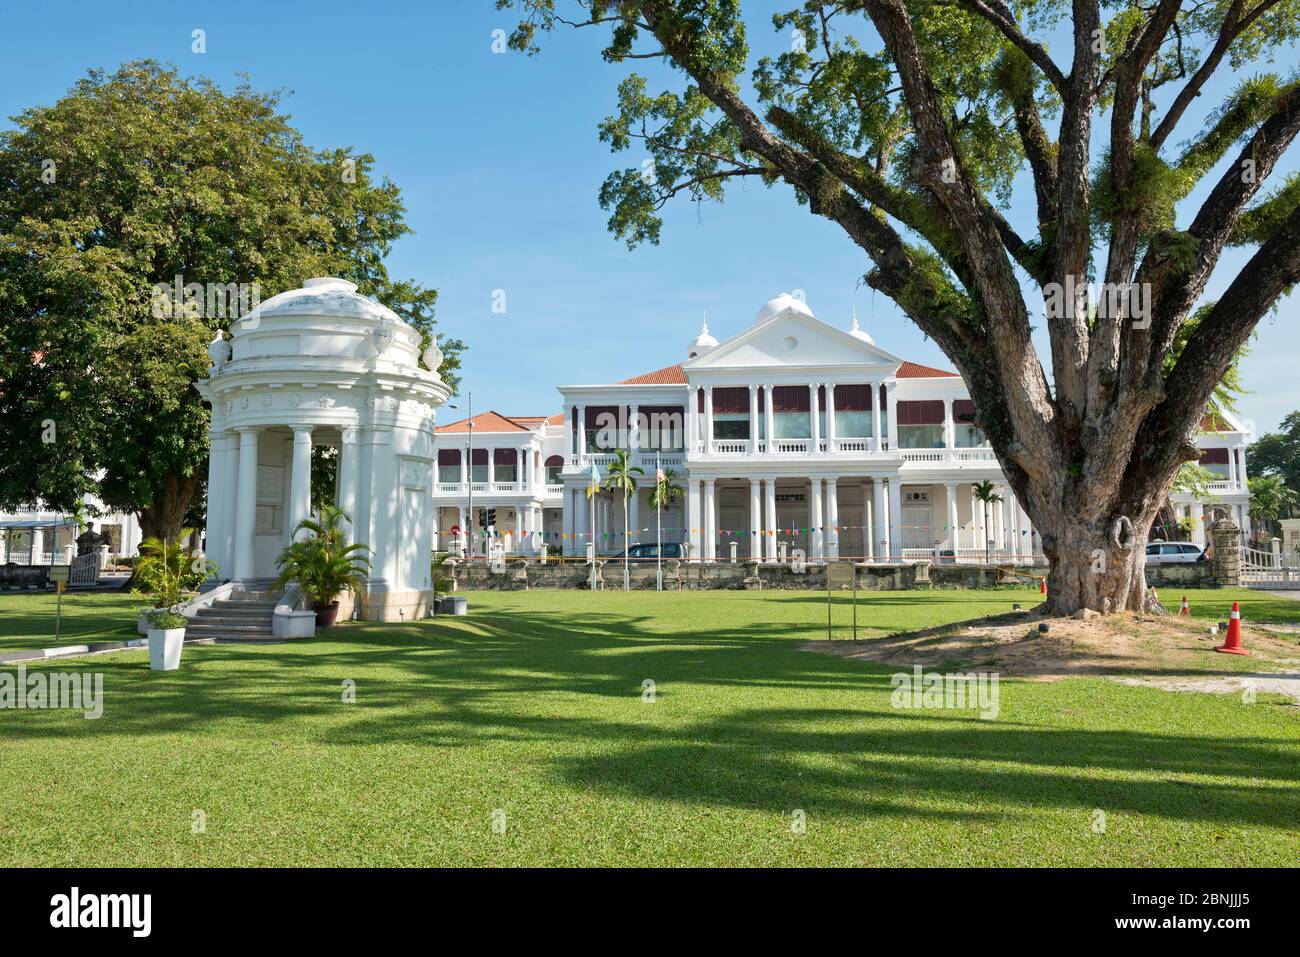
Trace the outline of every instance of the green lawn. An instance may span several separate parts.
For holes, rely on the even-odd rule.
[[[55,638],[56,612],[56,595],[52,592],[0,592],[0,654],[12,651],[20,651],[106,640],[129,640],[137,637],[135,611],[149,602],[125,593],[106,594],[98,593],[68,592],[63,595],[59,638]]]
[[[140,650],[46,665],[49,670],[104,672],[104,716],[96,721],[60,711],[0,711],[1,863],[33,865],[577,865],[892,865],[1294,865],[1300,806],[1300,714],[1282,699],[1164,692],[1091,678],[1052,682],[1002,681],[999,719],[983,722],[971,711],[906,711],[890,707],[890,668],[800,651],[802,640],[824,636],[825,602],[808,592],[604,593],[470,593],[471,617],[398,625],[344,625],[322,638],[287,645],[187,647],[177,673],[150,673]],[[880,634],[1007,610],[1012,600],[1033,601],[1030,591],[864,594],[859,619]],[[1,648],[35,633],[41,598],[0,597]],[[117,616],[125,634],[133,605],[103,596],[78,596],[86,621]],[[1251,595],[1247,618],[1300,621],[1300,604]],[[1198,614],[1218,619],[1232,593],[1188,593]],[[194,811],[206,814],[206,832],[191,833]],[[356,703],[340,700],[345,681],[355,682]],[[841,634],[847,637],[848,605],[836,609]],[[655,681],[656,701],[641,700],[645,680]],[[806,814],[806,833],[791,828],[796,809]],[[492,832],[496,810],[504,811],[505,834]]]

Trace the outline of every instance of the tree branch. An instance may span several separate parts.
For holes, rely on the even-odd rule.
[[[1022,33],[1011,10],[1000,0],[961,0],[962,5],[994,25],[1010,42],[1020,50],[1042,71],[1064,99],[1070,95],[1070,83],[1043,46]]]

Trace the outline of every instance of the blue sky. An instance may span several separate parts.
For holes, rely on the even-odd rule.
[[[762,302],[779,292],[799,288],[818,317],[848,327],[851,310],[882,347],[915,361],[951,368],[941,352],[886,300],[860,283],[869,263],[837,227],[797,206],[788,187],[734,186],[725,205],[673,204],[666,213],[662,245],[629,251],[608,233],[596,196],[609,170],[639,163],[639,154],[610,155],[595,128],[613,109],[616,84],[629,70],[598,59],[603,32],[563,30],[545,39],[540,57],[492,53],[492,30],[511,28],[511,17],[488,0],[425,0],[421,2],[166,2],[73,2],[59,5],[11,4],[0,40],[0,115],[6,118],[31,105],[53,102],[91,67],[113,68],[127,59],[151,57],[232,86],[243,71],[257,88],[291,90],[283,106],[314,147],[348,146],[376,155],[377,169],[401,187],[414,235],[401,240],[390,260],[391,272],[439,289],[439,328],[469,344],[465,380],[478,410],[492,408],[510,415],[558,412],[557,384],[612,381],[682,360],[706,309],[711,330],[720,340],[745,328]],[[1293,296],[1263,323],[1246,362],[1242,413],[1264,431],[1300,404],[1300,376],[1295,376],[1297,299]],[[773,33],[769,14],[796,1],[746,3],[754,56],[786,48],[790,38]],[[1222,288],[1244,256],[1230,253],[1216,274],[1209,293]],[[191,31],[206,30],[207,53],[191,53]],[[506,314],[492,313],[493,290],[505,290]],[[1199,129],[1199,117],[1187,118],[1182,137]],[[1285,169],[1298,168],[1294,148]]]

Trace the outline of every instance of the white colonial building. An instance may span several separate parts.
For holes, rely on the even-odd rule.
[[[1042,555],[1038,534],[1011,492],[994,454],[975,423],[974,405],[960,375],[902,359],[876,345],[854,320],[847,330],[818,320],[802,299],[783,294],[763,305],[750,326],[720,343],[705,329],[687,346],[683,362],[617,382],[560,385],[563,409],[559,416],[512,416],[489,412],[438,429],[438,482],[435,490],[443,547],[460,548],[467,523],[476,527],[477,555],[484,555],[483,538],[505,554],[556,553],[582,557],[593,538],[600,555],[655,541],[656,516],[648,501],[657,466],[674,472],[686,495],[658,516],[663,541],[687,544],[692,560],[727,561],[732,556],[772,561],[801,548],[811,560],[838,558],[884,561],[923,557],[1026,560]],[[1173,499],[1179,517],[1193,515],[1192,536],[1202,542],[1205,517],[1227,514],[1248,528],[1244,458],[1248,432],[1230,417],[1204,436],[1205,465],[1224,474],[1210,489],[1212,502]],[[592,466],[604,479],[617,448],[629,449],[644,475],[624,517],[622,499],[606,492],[588,497]],[[1000,499],[986,506],[974,492],[979,483],[989,482]]]
[[[1252,428],[1228,411],[1202,417],[1197,443],[1202,452],[1199,463],[1214,476],[1205,490],[1207,494],[1199,498],[1188,492],[1173,492],[1170,497],[1176,518],[1187,527],[1192,540],[1199,544],[1207,544],[1206,530],[1219,518],[1228,518],[1240,528],[1245,541],[1251,537],[1246,449],[1253,439]]]

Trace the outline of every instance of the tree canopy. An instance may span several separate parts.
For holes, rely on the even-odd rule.
[[[71,509],[78,498],[93,490],[110,506],[139,513],[146,533],[170,538],[201,494],[206,475],[208,410],[191,385],[207,371],[206,343],[231,320],[226,314],[196,316],[152,308],[152,288],[159,283],[250,284],[263,300],[321,274],[342,276],[382,300],[427,337],[434,337],[436,290],[390,276],[384,262],[395,241],[408,232],[398,186],[372,176],[374,157],[343,147],[312,149],[280,110],[280,93],[255,91],[246,81],[228,93],[209,80],[181,77],[173,67],[142,60],[125,64],[115,72],[92,71],[54,105],[31,107],[14,118],[15,128],[0,134],[0,420],[0,507],[11,508],[41,499],[52,508]],[[445,358],[442,375],[455,385],[462,342],[439,339]]]

